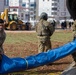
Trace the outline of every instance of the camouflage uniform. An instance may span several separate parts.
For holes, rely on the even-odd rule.
[[[51,26],[51,23],[46,20],[43,19],[45,18],[41,18],[39,22],[38,22],[36,26],[36,30],[38,38],[38,53],[47,51],[47,50],[51,49],[51,44],[50,37],[53,33],[54,32],[54,28],[52,24]]]
[[[6,33],[4,32],[4,28],[3,24],[4,26],[4,22],[1,18],[0,20],[0,27],[2,26],[2,28],[0,28],[0,57],[1,60],[1,55],[4,54],[3,45],[4,42],[6,37]]]
[[[76,38],[76,0],[66,0],[66,5],[70,14],[73,19],[74,20],[75,20],[72,26],[73,32],[73,40],[75,40]],[[76,53],[75,51],[72,55],[73,59],[73,61],[65,71],[64,69],[64,72],[68,72],[69,71],[70,72],[75,66],[76,68]],[[69,75],[69,74],[70,73],[66,74]],[[72,72],[73,72],[73,71],[72,70]]]
[[[73,34],[73,39],[76,39],[76,21],[75,19],[73,26],[72,24]]]
[[[76,21],[75,19],[73,26],[72,24],[73,34],[73,40],[75,40],[76,38]],[[76,64],[76,53],[75,51],[72,55],[74,62],[73,61],[74,65],[73,63],[74,67]]]
[[[74,52],[73,54],[72,52],[73,62],[68,66],[70,67],[68,67],[63,71],[64,75],[67,74],[64,72],[68,72],[68,74],[66,75],[69,75],[69,73],[75,66],[76,68],[76,52]],[[76,20],[75,20],[72,26],[73,32],[73,40],[75,40],[76,38]],[[72,72],[73,72],[73,71],[72,70]]]

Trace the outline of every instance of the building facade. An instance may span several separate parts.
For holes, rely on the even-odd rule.
[[[30,0],[30,5],[29,3],[30,9],[29,8],[30,13],[30,21],[34,21],[36,18],[36,0]]]
[[[10,12],[14,12],[14,13],[18,14],[19,19],[20,19],[24,20],[23,19],[22,7],[22,0],[11,0],[13,1],[9,0],[9,10]]]
[[[70,15],[67,9],[66,4],[66,0],[36,0],[37,7],[36,8],[37,13],[36,14],[36,18],[37,20],[42,12],[46,12],[48,15],[49,16],[49,20],[53,20],[54,19],[58,20],[65,19],[70,19]]]
[[[57,0],[36,0],[37,6],[36,8],[37,14],[36,13],[37,19],[39,17],[42,12],[46,12],[48,14],[49,18],[50,19],[54,19],[57,14]]]
[[[35,11],[36,7],[36,1],[34,0],[12,0],[14,1],[9,0],[10,11],[16,11],[19,16],[20,19],[26,22],[29,21],[34,21],[35,19],[36,14],[35,16],[36,13],[36,9]]]
[[[25,21],[29,21],[30,19],[29,6],[29,0],[22,0],[22,7],[23,11],[22,9],[23,15],[23,20]]]
[[[27,6],[23,8],[25,8],[25,13],[27,13],[28,17],[28,21],[30,21],[30,22],[35,20],[36,14],[36,0],[23,0],[23,3]],[[27,16],[26,15],[26,17],[27,17]]]
[[[59,20],[66,19],[70,19],[71,18],[69,13],[67,9],[66,2],[66,0],[58,0],[58,8],[57,17]]]
[[[4,11],[5,8],[9,8],[9,0],[0,0],[0,13]]]
[[[59,20],[66,19],[70,19],[70,15],[67,9],[66,4],[66,0],[11,0],[13,1],[9,0],[0,0],[0,12],[3,12],[5,8],[9,8],[9,12],[10,11],[17,13],[19,18],[20,19],[24,21],[33,21],[37,20],[35,21],[39,20],[39,17],[42,12],[46,12],[48,14],[49,18],[49,20],[53,20],[54,19]]]

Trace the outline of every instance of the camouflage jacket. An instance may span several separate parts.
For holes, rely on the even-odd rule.
[[[37,23],[36,27],[36,31],[38,36],[51,36],[55,30],[55,29],[51,23],[42,19]]]

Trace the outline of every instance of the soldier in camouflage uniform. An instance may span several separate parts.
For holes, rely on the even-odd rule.
[[[74,22],[72,26],[72,29],[73,29],[73,40],[75,40],[76,39],[76,0],[66,0],[66,6],[67,6],[68,10],[72,18],[73,18]],[[66,75],[69,75],[70,72],[70,70],[72,74],[75,74],[76,75],[75,73],[73,73],[73,71],[72,71],[74,67],[76,67],[76,52],[72,53],[72,57],[73,57],[73,62],[69,65],[70,66],[63,71],[64,74],[61,75],[65,75],[66,74]],[[67,73],[64,72],[67,72]],[[67,74],[68,73],[68,74]],[[71,75],[71,74],[70,75]]]
[[[75,40],[76,38],[76,20],[75,20],[72,26],[73,32],[73,40]],[[76,66],[76,53],[75,51],[72,55],[73,59],[73,61],[71,65],[69,66],[73,67]]]
[[[69,65],[70,66],[63,71],[63,74],[60,75],[66,75],[64,74],[68,75],[69,75],[70,70],[72,74],[73,71],[71,71],[75,66],[76,68],[76,52],[75,52],[73,53],[72,54],[73,62]],[[76,20],[75,20],[72,26],[73,32],[73,40],[76,40]],[[67,73],[68,73],[69,74],[67,74]]]
[[[4,40],[5,42],[6,35],[4,31],[4,22],[1,18],[0,20],[0,61],[2,59],[1,55],[4,54],[3,46]]]
[[[46,52],[47,50],[51,49],[51,46],[50,35],[51,37],[55,29],[53,26],[52,24],[51,26],[51,23],[47,21],[48,17],[48,15],[44,12],[43,12],[40,17],[40,21],[38,22],[36,26],[36,30],[38,38],[38,53],[42,52]]]

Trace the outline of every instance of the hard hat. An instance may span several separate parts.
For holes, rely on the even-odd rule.
[[[42,19],[47,20],[48,18],[48,17],[47,13],[43,12],[42,14],[41,12],[40,19]]]

